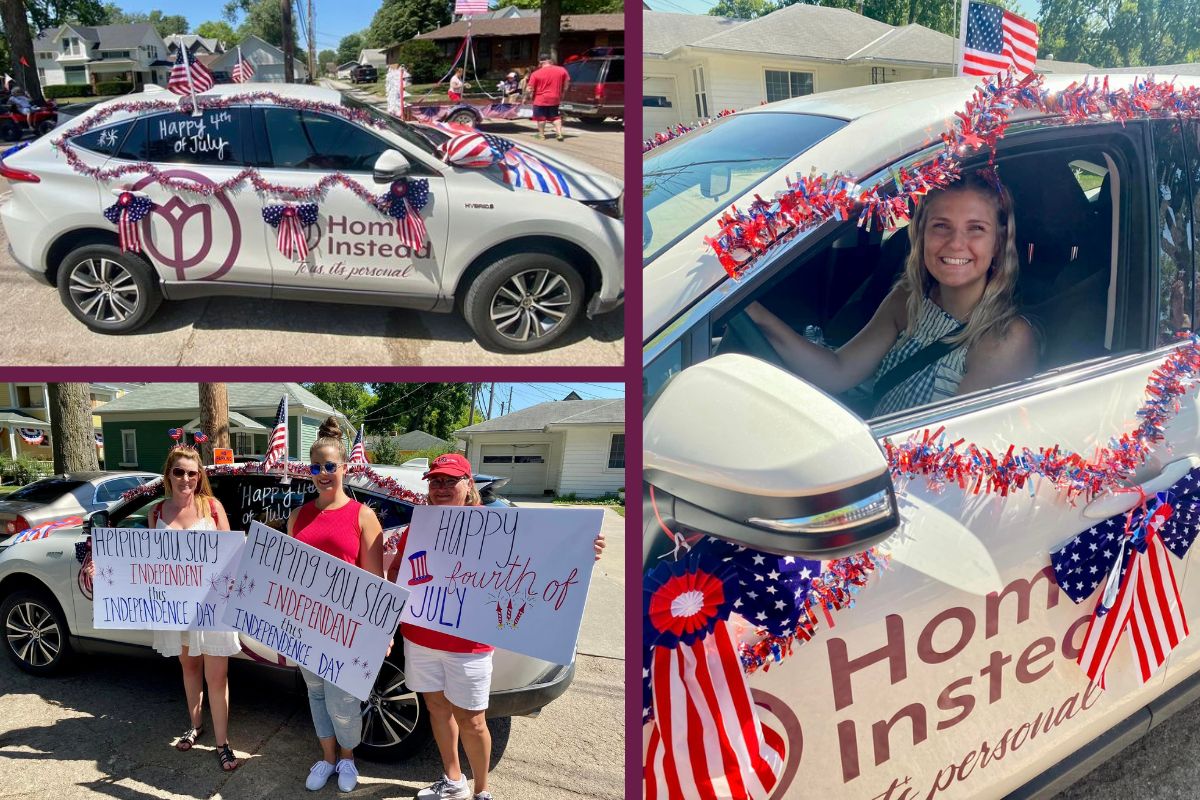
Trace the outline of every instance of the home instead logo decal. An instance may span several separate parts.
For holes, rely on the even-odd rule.
[[[223,193],[215,193],[207,198],[200,197],[193,203],[176,194],[157,205],[142,221],[143,246],[152,259],[175,271],[175,280],[217,280],[229,272],[240,252],[241,234],[238,216],[231,200]],[[161,176],[188,180],[204,186],[216,186],[214,182],[200,173],[182,169],[163,171]],[[137,192],[156,181],[153,177],[145,176],[130,188]],[[219,247],[221,251],[214,253],[214,234],[216,230],[229,232]],[[151,236],[152,228],[157,228],[160,235]]]

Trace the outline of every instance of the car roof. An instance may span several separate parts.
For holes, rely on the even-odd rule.
[[[845,120],[849,123],[799,156],[799,169],[783,170],[769,177],[734,202],[743,204],[753,192],[768,197],[785,187],[785,178],[812,169],[829,175],[837,170],[856,178],[865,178],[882,166],[924,146],[935,144],[943,131],[951,129],[955,113],[962,110],[980,82],[976,77],[955,77],[863,86],[818,93],[738,111],[736,116],[784,113],[818,115]],[[648,341],[697,300],[729,277],[703,239],[716,233],[716,214],[643,268],[643,342]],[[1100,72],[1043,76],[1042,88],[1050,92],[1061,91],[1072,84],[1105,76]],[[1152,76],[1147,72],[1108,75],[1110,89],[1127,88]],[[1200,86],[1200,76],[1155,76],[1159,80],[1172,80],[1179,86]],[[1009,117],[1013,121],[1045,116],[1040,110],[1017,110]],[[704,128],[679,139],[705,135]]]
[[[86,482],[95,480],[106,479],[124,476],[144,476],[146,475],[155,476],[155,473],[144,472],[140,471],[80,471],[78,472],[62,473],[46,476],[45,479],[73,480]]]
[[[221,98],[234,95],[257,92],[270,92],[283,97],[313,102],[341,104],[342,96],[337,90],[317,85],[251,82],[234,84],[216,84],[207,91],[200,93],[201,97]],[[160,86],[147,84],[141,92],[126,94],[105,103],[96,104],[100,109],[110,104],[126,103],[131,100],[148,99],[170,99],[172,93]]]

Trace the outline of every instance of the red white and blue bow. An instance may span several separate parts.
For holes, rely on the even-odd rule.
[[[522,188],[562,196],[571,196],[571,189],[566,177],[562,171],[530,152],[523,150],[510,141],[501,137],[476,131],[453,134],[441,147],[442,155],[445,161],[455,166],[480,169],[495,165],[501,170],[503,180],[515,188]]]
[[[411,179],[401,178],[392,183],[388,192],[378,197],[376,203],[378,208],[396,220],[396,233],[402,243],[415,250],[423,245],[427,237],[427,229],[419,212],[427,205],[429,198],[429,183],[427,179]]]
[[[282,204],[266,206],[262,212],[264,220],[278,230],[277,245],[280,253],[290,260],[305,261],[309,252],[306,229],[318,222],[318,206],[314,202],[300,204]]]
[[[115,203],[104,210],[104,216],[118,228],[120,247],[122,251],[141,252],[142,248],[139,222],[151,212],[155,204],[149,198],[126,191],[121,193]]]
[[[1105,688],[1105,672],[1122,635],[1127,629],[1141,683],[1146,683],[1165,662],[1167,657],[1189,632],[1168,550],[1183,559],[1196,536],[1200,499],[1188,492],[1197,486],[1200,470],[1195,470],[1172,488],[1181,492],[1180,500],[1173,490],[1165,491],[1127,513],[1119,514],[1078,535],[1050,555],[1058,584],[1077,604],[1103,586],[1077,661],[1091,679]]]

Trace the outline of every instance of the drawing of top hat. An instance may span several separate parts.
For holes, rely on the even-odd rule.
[[[412,576],[408,582],[408,585],[413,586],[422,584],[432,580],[432,576],[428,573],[427,566],[427,551],[422,550],[415,552],[408,557]]]

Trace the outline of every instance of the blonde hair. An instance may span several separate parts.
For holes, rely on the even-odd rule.
[[[177,461],[183,458],[191,459],[196,462],[199,474],[198,481],[194,502],[197,515],[202,518],[206,515],[206,511],[211,508],[211,504],[207,501],[215,498],[209,482],[199,453],[194,447],[184,444],[180,444],[175,446],[169,451],[163,473],[164,499],[171,497],[171,487],[170,474]]]
[[[346,447],[339,424],[335,418],[330,415],[321,425],[318,432],[318,437],[310,447],[310,460],[314,458],[317,451],[327,447],[335,449],[338,453],[342,464],[347,461]]]
[[[482,505],[481,495],[474,481],[473,475],[468,475],[468,492],[465,501],[466,506],[477,506]]]
[[[1012,197],[1007,188],[977,173],[969,173],[945,189],[932,193],[919,203],[908,230],[911,246],[904,270],[896,285],[907,292],[907,337],[915,334],[923,302],[936,283],[925,266],[923,243],[929,208],[934,197],[954,192],[974,191],[992,202],[997,212],[996,246],[982,297],[971,312],[963,330],[946,341],[955,344],[965,343],[968,349],[989,334],[1005,335],[1009,324],[1017,317],[1015,293],[1019,268]]]

